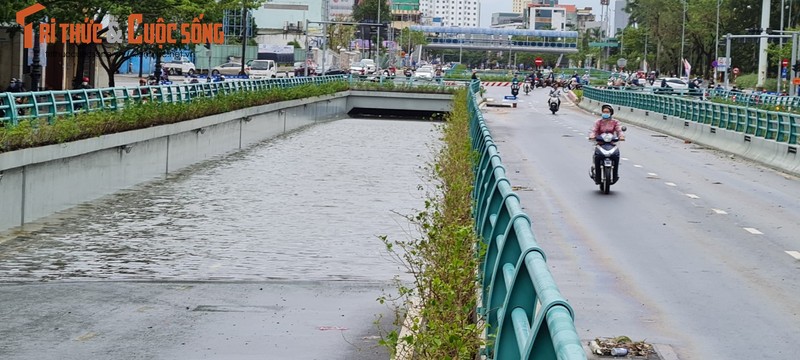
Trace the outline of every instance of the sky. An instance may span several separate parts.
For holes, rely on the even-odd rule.
[[[512,0],[480,0],[481,4],[481,20],[480,18],[481,27],[489,27],[491,24],[491,14],[498,12],[510,12],[511,8]],[[589,7],[593,7],[593,12],[599,21],[600,13],[600,0],[560,0],[559,4],[568,4],[575,5],[579,8]],[[612,22],[613,22],[614,8],[614,1],[612,0],[609,5]]]

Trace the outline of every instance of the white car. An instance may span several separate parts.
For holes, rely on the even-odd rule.
[[[413,78],[416,80],[433,80],[434,76],[434,72],[433,67],[429,66],[424,66],[417,68],[417,69],[414,73]]]
[[[194,63],[190,61],[188,57],[182,57],[179,59],[175,59],[171,61],[163,63],[162,67],[169,75],[184,74],[193,75],[196,71]]]
[[[662,80],[666,80],[666,86],[673,89],[680,90],[685,90],[689,87],[687,82],[679,78],[668,77],[664,78],[659,78],[653,83],[652,87],[661,87]]]
[[[242,66],[241,63],[232,62],[228,62],[212,68],[211,74],[214,76],[221,75],[239,75]],[[250,70],[248,66],[245,66],[245,74],[249,74]]]

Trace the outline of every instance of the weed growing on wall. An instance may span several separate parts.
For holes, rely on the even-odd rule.
[[[434,188],[429,192],[424,211],[407,218],[420,229],[420,239],[393,241],[383,238],[390,252],[402,260],[414,277],[413,284],[400,285],[398,291],[401,309],[408,309],[412,303],[419,303],[418,311],[413,311],[407,320],[399,310],[396,325],[406,324],[409,332],[401,334],[398,329],[385,334],[381,343],[389,348],[393,355],[403,355],[415,359],[473,359],[483,344],[481,337],[483,326],[477,320],[478,264],[479,254],[476,254],[477,238],[471,213],[472,208],[473,170],[475,158],[471,145],[469,133],[469,119],[466,88],[455,93],[453,109],[441,129],[443,145],[429,168]],[[386,302],[388,297],[381,297],[380,302]],[[396,354],[399,345],[403,354]]]

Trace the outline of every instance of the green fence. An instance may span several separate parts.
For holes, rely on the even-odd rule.
[[[586,356],[575,328],[573,310],[560,293],[548,268],[544,252],[536,243],[528,216],[523,212],[518,196],[514,193],[489,130],[485,123],[476,98],[481,84],[475,80],[469,87],[470,127],[473,149],[478,152],[480,159],[475,169],[476,178],[473,197],[475,204],[473,213],[477,232],[484,243],[486,250],[482,263],[482,307],[479,311],[486,321],[490,342],[485,355],[492,359],[584,360]]]
[[[255,91],[276,88],[283,88],[306,84],[317,84],[338,81],[346,81],[349,77],[343,74],[334,76],[300,77],[285,79],[243,80],[152,86],[91,89],[16,93],[0,93],[0,125],[16,125],[20,120],[40,118],[45,118],[52,122],[57,116],[70,115],[82,112],[101,111],[114,111],[124,107],[126,103],[146,101],[169,102],[188,102],[197,97],[209,97],[241,91]]]
[[[588,86],[584,88],[583,96],[596,101],[645,110],[680,118],[685,120],[743,133],[779,142],[791,144],[798,144],[798,128],[800,121],[800,115],[784,112],[772,111],[745,106],[718,103],[677,96],[666,96],[638,91],[628,91],[621,89],[602,89]],[[736,92],[719,92],[720,96],[747,96],[749,100],[739,98],[740,101],[757,101],[763,104],[777,104],[784,101],[787,106],[796,106],[797,100],[790,97],[784,97],[764,95],[757,97]]]

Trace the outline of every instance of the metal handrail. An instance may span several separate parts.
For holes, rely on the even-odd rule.
[[[798,144],[798,128],[800,128],[800,114],[766,110],[744,106],[703,101],[695,99],[676,96],[664,96],[641,92],[608,89],[586,86],[583,92],[583,96],[600,102],[629,107],[650,111],[680,118],[685,120],[708,125],[762,138],[792,145]],[[797,106],[800,100],[787,97],[770,96],[761,94],[748,100],[738,99],[748,104],[753,102],[774,106],[775,101],[783,101],[786,107]],[[727,92],[719,91],[720,96],[746,96],[754,94],[744,94],[736,92]],[[786,100],[774,98],[787,98]]]
[[[468,92],[470,127],[473,148],[480,156],[475,171],[474,204],[473,215],[478,233],[486,248],[485,256],[482,260],[482,306],[479,310],[487,324],[488,337],[495,340],[485,350],[489,358],[498,360],[515,359],[534,359],[585,360],[586,356],[574,325],[574,313],[567,301],[560,293],[547,266],[544,251],[537,245],[530,222],[508,180],[496,146],[481,113],[476,97],[480,89],[480,83],[477,79],[470,84]]]
[[[23,120],[45,118],[52,123],[58,116],[67,116],[82,112],[105,111],[115,111],[123,108],[130,102],[154,101],[169,103],[189,102],[198,97],[209,97],[243,91],[257,91],[278,88],[285,88],[308,84],[319,84],[347,80],[348,75],[333,75],[312,77],[251,80],[241,80],[164,85],[71,90],[12,93],[0,93],[0,125],[16,125]]]

